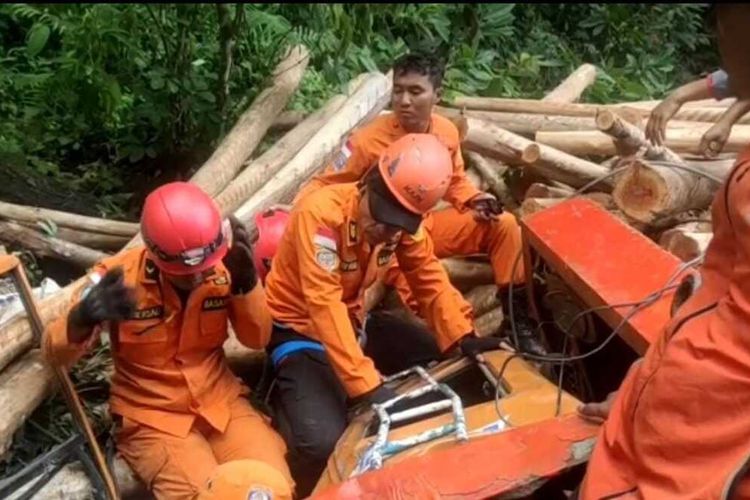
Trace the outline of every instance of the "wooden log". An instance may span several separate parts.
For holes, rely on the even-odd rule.
[[[368,76],[359,88],[352,94],[335,114],[285,166],[234,213],[247,226],[252,235],[256,230],[253,219],[254,214],[264,210],[276,203],[288,202],[300,185],[308,179],[311,174],[324,165],[339,145],[343,137],[363,120],[376,115],[385,107],[390,96],[392,81],[381,74],[373,74]]]
[[[580,187],[607,173],[607,169],[597,164],[580,159],[552,148],[535,143],[485,121],[468,118],[468,133],[463,145],[467,151],[473,151],[492,158],[507,162],[522,162],[533,166],[533,170],[549,179],[556,180],[575,187]]]
[[[461,258],[448,257],[440,260],[447,273],[452,284],[457,288],[463,290],[467,290],[481,285],[485,285],[494,283],[494,274],[491,266],[488,262],[472,261]]]
[[[532,184],[525,193],[525,198],[564,198],[573,194],[574,190],[568,186],[562,187],[551,186],[543,183],[538,182]]]
[[[219,194],[237,174],[245,161],[260,142],[276,116],[286,105],[289,99],[296,90],[300,82],[309,61],[308,49],[300,45],[291,49],[274,70],[272,84],[257,96],[249,109],[244,112],[213,154],[193,176],[191,180],[212,196]]]
[[[626,215],[638,221],[648,223],[655,219],[694,209],[705,209],[710,204],[719,185],[715,181],[682,169],[662,163],[652,162],[640,159],[630,161],[630,166],[618,175],[613,192],[615,203]],[[726,168],[726,162],[705,162],[702,168],[703,172],[720,180],[726,179],[732,167]]]
[[[478,189],[482,191],[487,190],[487,185],[483,177],[475,169],[470,167],[465,169],[465,174],[468,180]]]
[[[463,296],[472,306],[474,317],[479,318],[500,305],[500,301],[497,297],[498,288],[495,284],[478,286],[472,289]]]
[[[521,205],[519,216],[522,218],[553,206],[563,201],[561,198],[526,198]]]
[[[21,427],[27,418],[49,393],[54,379],[53,372],[44,361],[40,350],[36,349],[30,351],[0,373],[0,458],[6,453],[12,442],[14,432]]]
[[[596,125],[594,117],[583,117],[525,113],[495,112],[468,110],[463,111],[448,107],[436,106],[435,112],[455,122],[461,118],[475,118],[492,123],[508,131],[528,137],[533,137],[535,133],[541,130],[550,131],[563,131],[596,130]],[[683,123],[696,123],[694,122],[679,122]]]
[[[664,232],[659,241],[660,246],[669,251],[686,263],[704,253],[714,235],[710,232],[700,232],[692,230],[687,225],[683,225]]]
[[[501,307],[497,307],[477,318],[474,323],[476,335],[482,337],[496,335],[501,329],[504,317],[503,312]]]
[[[52,257],[72,263],[84,269],[88,268],[98,261],[108,256],[108,254],[101,252],[56,238],[44,236],[34,229],[12,222],[0,221],[0,240],[7,244],[15,244],[20,245],[42,256]]]
[[[617,154],[617,149],[613,138],[604,133],[596,131],[547,132],[541,131],[535,135],[535,141],[539,144],[544,144],[573,155],[611,156]],[[699,146],[702,137],[708,127],[694,127],[690,128],[668,128],[666,133],[665,146],[675,153],[685,154],[702,155]],[[724,153],[740,153],[750,141],[750,127],[744,126],[734,126],[723,149]]]
[[[282,112],[276,116],[269,129],[269,131],[276,132],[285,132],[290,130],[295,127],[305,119],[308,114],[304,111],[298,110],[288,110]]]
[[[599,130],[604,133],[612,137],[623,144],[631,150],[633,154],[639,150],[643,149],[646,159],[674,161],[678,163],[682,163],[682,159],[667,147],[663,146],[654,146],[651,142],[646,139],[645,134],[640,128],[625,121],[620,118],[613,112],[606,110],[601,110],[596,117],[596,123]]]
[[[530,99],[498,98],[490,97],[458,97],[448,105],[455,108],[462,108],[478,110],[520,113],[528,113],[573,116],[594,117],[599,109],[617,110],[619,112],[625,111],[647,119],[651,110],[622,105],[602,105],[594,104],[553,102]],[[708,122],[716,122],[726,110],[722,108],[712,107],[703,108],[683,107],[672,117],[677,120]],[[741,118],[737,123],[750,123],[750,113]]]
[[[138,232],[139,227],[137,223],[119,221],[86,216],[54,210],[13,204],[0,201],[0,218],[9,219],[16,221],[34,224],[48,220],[54,222],[57,226],[82,231],[131,237]]]
[[[285,135],[270,148],[260,156],[248,163],[247,167],[215,198],[223,214],[231,214],[237,209],[252,195],[257,191],[283,167],[310,139],[330,118],[341,106],[347,98],[342,95],[335,95],[321,109],[312,114],[292,130]]]
[[[585,90],[596,81],[597,72],[596,67],[587,63],[580,66],[556,87],[541,99],[542,101],[555,102],[574,102],[578,101]]]
[[[512,207],[516,204],[511,195],[510,190],[503,179],[502,175],[508,167],[496,161],[486,158],[475,152],[468,152],[467,156],[474,168],[483,178],[487,185],[487,187],[497,198],[503,205]]]
[[[127,244],[130,239],[130,237],[72,229],[58,226],[54,235],[54,237],[65,241],[93,249],[105,251],[117,251]],[[25,222],[21,222],[21,225],[25,226],[37,231],[40,229],[38,225]]]

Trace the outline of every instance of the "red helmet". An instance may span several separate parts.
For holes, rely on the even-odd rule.
[[[228,246],[218,206],[207,194],[194,184],[183,182],[173,182],[162,186],[150,193],[144,203],[141,219],[141,232],[150,255],[160,269],[169,274],[182,275],[198,273],[210,268],[225,256]]]
[[[288,212],[276,209],[256,214],[255,221],[258,232],[258,239],[254,247],[254,264],[262,282],[270,271],[271,262],[277,251],[282,237],[290,217]]]

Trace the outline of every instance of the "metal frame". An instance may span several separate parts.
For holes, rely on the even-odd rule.
[[[391,382],[417,373],[426,384],[408,392],[400,395],[381,404],[374,404],[373,409],[379,419],[379,425],[375,441],[367,448],[358,461],[350,477],[356,476],[365,472],[381,468],[385,459],[407,449],[445,436],[454,433],[458,441],[467,441],[468,435],[462,402],[457,394],[446,384],[438,382],[422,367],[417,366],[403,371],[386,378],[385,383]],[[415,436],[395,441],[388,441],[391,424],[417,417],[431,414],[448,409],[452,408],[453,422],[433,429],[429,429]],[[400,402],[415,399],[431,392],[439,392],[446,396],[446,399],[391,414],[387,410]]]

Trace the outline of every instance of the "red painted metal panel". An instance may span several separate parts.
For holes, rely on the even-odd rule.
[[[573,466],[588,460],[598,432],[598,426],[585,422],[574,414],[531,425],[507,430],[498,434],[482,437],[422,456],[416,456],[388,467],[361,475],[328,489],[312,498],[321,500],[376,499],[434,499],[438,498],[481,499],[512,492],[532,491],[546,479],[552,477]]]
[[[653,292],[663,287],[680,265],[681,261],[636,230],[615,217],[595,203],[585,199],[573,199],[526,217],[521,223],[524,234],[524,244],[528,245],[544,259],[577,293],[591,307],[640,301]],[[659,301],[635,314],[619,334],[641,355],[660,333],[669,318],[670,307],[674,291],[668,291]],[[630,307],[597,311],[613,329],[619,324]]]

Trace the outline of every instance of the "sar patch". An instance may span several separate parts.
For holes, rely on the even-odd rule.
[[[316,256],[315,254],[316,261],[321,268],[329,272],[333,271],[337,268],[339,260],[338,255],[334,252],[325,248],[321,248],[316,251]]]
[[[159,269],[152,260],[146,259],[144,263],[144,275],[146,279],[153,281],[157,281],[159,277]]]
[[[358,261],[357,260],[354,260],[350,261],[342,261],[340,267],[340,268],[342,272],[351,272],[356,271],[359,267]]]
[[[134,310],[129,319],[136,320],[147,320],[159,318],[162,318],[164,314],[164,309],[162,305],[147,308]]]
[[[357,223],[354,221],[350,221],[349,224],[348,228],[348,232],[349,244],[352,244],[357,242],[358,241],[359,231]]]
[[[228,296],[221,296],[217,297],[208,297],[204,299],[202,306],[202,311],[207,311],[225,309],[227,306],[228,300]]]

